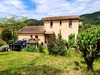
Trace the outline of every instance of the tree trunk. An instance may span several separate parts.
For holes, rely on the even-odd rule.
[[[12,36],[13,42],[13,51],[15,51],[15,45],[14,34],[14,28],[13,31],[13,38]]]
[[[94,58],[85,58],[84,56],[85,61],[87,65],[87,70],[90,71],[94,71],[92,64],[93,64]]]
[[[93,66],[92,65],[95,58],[93,56],[91,57],[87,57],[87,53],[85,52],[87,52],[86,48],[83,53],[84,55],[84,59],[87,65],[87,70],[90,71],[94,71],[93,68]]]

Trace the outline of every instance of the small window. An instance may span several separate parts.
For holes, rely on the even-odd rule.
[[[60,21],[60,27],[62,25],[62,21]]]
[[[69,21],[69,27],[72,27],[72,21]]]
[[[38,38],[38,36],[35,36],[35,38]]]
[[[48,34],[47,38],[49,39],[50,36]]]
[[[53,22],[50,22],[50,26],[52,29],[53,26]]]
[[[31,35],[30,37],[32,38],[34,36]]]

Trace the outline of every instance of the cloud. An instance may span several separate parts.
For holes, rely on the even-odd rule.
[[[73,15],[79,15],[83,14],[90,13],[97,11],[100,11],[100,0],[30,0],[28,1],[33,2],[31,3],[36,5],[37,6],[33,9],[29,10],[26,9],[29,8],[29,5],[25,5],[24,1],[20,0],[0,0],[0,9],[3,9],[1,10],[0,11],[0,17],[6,16],[11,17],[13,15],[24,16],[29,18],[42,19],[43,17],[50,16],[58,16]]]
[[[30,0],[36,3],[37,5],[37,9],[34,11],[38,13],[38,14],[42,14],[42,16],[57,16],[72,15],[79,15],[83,14],[90,13],[97,11],[100,11],[100,5],[99,7],[100,3],[100,0],[40,0],[42,1],[38,0]]]

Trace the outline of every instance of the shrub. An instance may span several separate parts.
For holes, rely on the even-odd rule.
[[[56,45],[55,37],[54,36],[50,37],[50,40],[48,40],[48,45],[47,43],[49,54],[55,54],[55,50],[54,52],[55,48],[55,43]]]
[[[72,48],[76,47],[75,46],[75,34],[70,34],[69,37],[68,42],[68,46]]]
[[[9,40],[9,44],[12,44],[13,42],[13,40]]]
[[[40,45],[38,46],[39,52],[43,52],[43,48],[42,44],[38,44]]]
[[[3,43],[0,43],[0,47],[3,46]]]
[[[59,34],[58,35],[57,39],[56,40],[55,36],[52,36],[48,43],[48,48],[49,54],[55,55],[59,55],[64,56],[66,55],[66,48],[61,35],[61,30]]]
[[[5,29],[1,32],[1,38],[8,43],[8,41],[12,39],[12,35],[11,31],[7,28]]]
[[[5,41],[0,38],[0,43],[5,44],[7,44]]]
[[[38,48],[37,50],[34,46],[26,46],[26,48],[23,48],[22,51],[25,52],[37,52]]]
[[[66,40],[63,40],[64,45],[67,46],[67,44],[68,44]]]
[[[8,51],[8,49],[9,45],[4,45],[0,47],[0,52]]]

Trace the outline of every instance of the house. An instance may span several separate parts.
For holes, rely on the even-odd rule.
[[[57,36],[57,35],[61,29],[62,38],[68,41],[68,37],[70,34],[74,34],[75,32],[75,39],[78,33],[79,20],[79,16],[78,15],[74,15],[72,16],[62,16],[50,17],[46,17],[42,20],[44,20],[44,26],[26,26],[19,30],[18,33],[18,40],[22,40],[26,38],[34,38],[41,39],[37,42],[40,43],[42,42],[44,44],[48,42],[49,37],[53,35]]]

